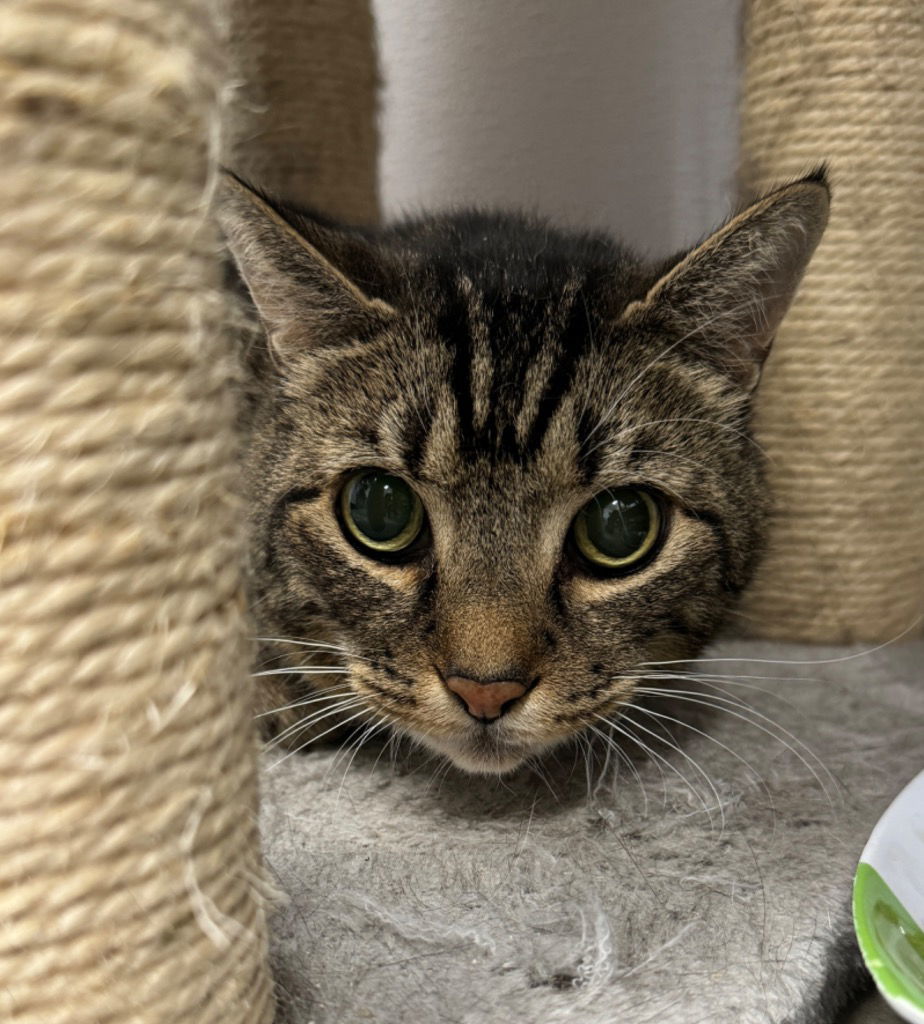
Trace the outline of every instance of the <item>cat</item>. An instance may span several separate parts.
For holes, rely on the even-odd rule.
[[[830,192],[823,167],[758,199],[689,251],[664,261],[646,261],[604,234],[558,230],[540,218],[513,213],[461,212],[419,217],[381,229],[347,228],[274,200],[228,173],[221,187],[219,222],[260,324],[248,343],[245,482],[250,511],[252,599],[261,645],[260,700],[271,733],[295,746],[350,724],[396,730],[470,773],[503,774],[618,713],[658,661],[693,658],[710,639],[758,564],[768,505],[760,453],[751,436],[752,404],[764,359],[827,222]]]

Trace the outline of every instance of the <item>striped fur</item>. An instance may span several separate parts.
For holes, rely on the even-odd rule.
[[[222,226],[265,328],[250,347],[246,474],[252,513],[253,604],[264,644],[264,665],[345,665],[349,690],[363,697],[358,721],[385,720],[470,771],[501,772],[566,739],[631,698],[642,662],[695,655],[754,573],[767,506],[758,451],[750,434],[751,399],[760,364],[824,226],[828,193],[822,171],[760,200],[689,254],[657,265],[645,262],[603,235],[566,233],[527,216],[470,213],[423,218],[372,233],[341,229],[274,203],[229,178],[222,206]],[[611,579],[586,569],[568,546],[569,526],[584,503],[608,486],[647,486],[664,497],[667,525],[659,555],[635,574]],[[335,497],[351,470],[379,466],[411,482],[425,505],[432,542],[413,559],[395,565],[373,561],[347,541],[335,515]],[[524,678],[538,682],[508,714],[488,726],[470,719],[439,677],[453,671],[477,678]],[[267,710],[340,683],[341,675],[272,676],[261,697]],[[330,642],[342,652],[326,658],[282,639]],[[330,725],[330,720],[291,733],[297,745]],[[275,715],[276,728],[298,722],[302,708]]]

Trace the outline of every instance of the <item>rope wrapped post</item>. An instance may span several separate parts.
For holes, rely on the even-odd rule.
[[[16,1024],[261,1024],[273,1018],[256,825],[255,754],[242,591],[240,507],[237,499],[228,348],[216,239],[206,215],[210,140],[220,74],[206,0],[180,0],[153,6],[144,0],[7,0],[0,13],[0,660],[0,1017]]]
[[[883,642],[920,625],[924,606],[924,121],[924,20],[918,0],[750,0],[746,12],[744,89],[741,120],[742,182],[750,193],[829,160],[834,190],[831,222],[776,342],[759,393],[757,437],[767,450],[777,506],[764,570],[741,608],[749,629],[762,636],[829,642]]]
[[[377,157],[378,136],[376,122],[378,81],[373,18],[368,0],[228,0],[227,15],[233,80],[227,96],[225,162],[238,173],[288,201],[315,207],[326,215],[354,223],[372,223],[378,218]]]

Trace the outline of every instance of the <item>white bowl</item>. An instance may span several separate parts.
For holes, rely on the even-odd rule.
[[[898,1015],[914,1024],[924,1024],[924,775],[923,771],[896,798],[877,824],[863,852],[854,881],[853,898],[854,923],[862,955],[881,993]]]

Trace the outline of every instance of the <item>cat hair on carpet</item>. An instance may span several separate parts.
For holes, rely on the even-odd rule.
[[[280,1012],[284,1024],[397,1024],[506,1024],[511,1021],[594,1024],[833,1024],[869,984],[853,936],[850,907],[852,873],[872,826],[898,791],[924,765],[924,642],[897,643],[874,652],[727,640],[708,652],[698,669],[725,680],[699,686],[699,692],[741,701],[678,731],[669,743],[651,740],[657,756],[636,759],[612,780],[602,775],[602,757],[588,781],[583,753],[567,750],[507,778],[468,777],[420,754],[396,757],[381,747],[361,750],[352,761],[330,748],[289,756],[269,751],[264,764],[262,833],[269,871],[288,899],[273,921],[272,947]]]

